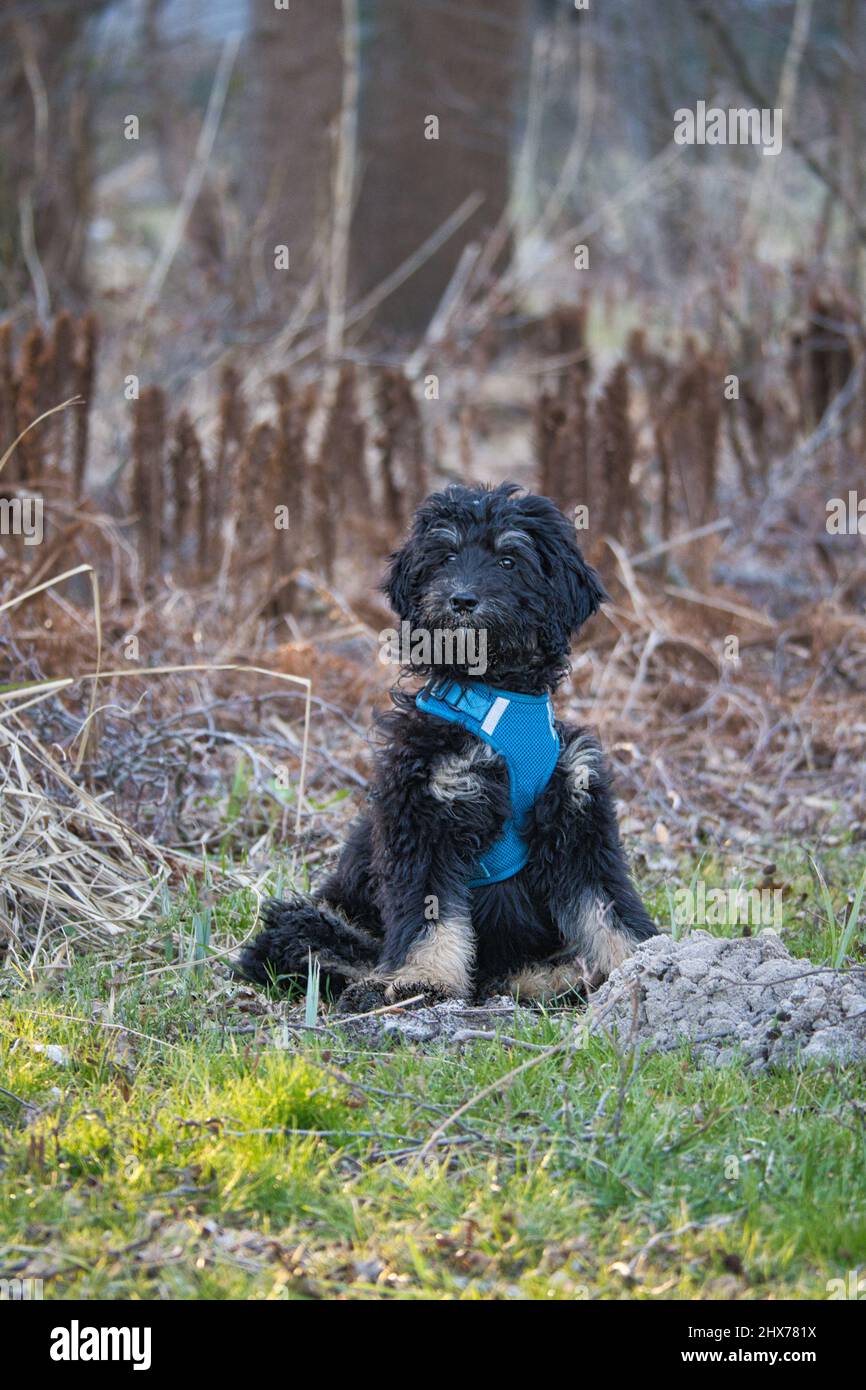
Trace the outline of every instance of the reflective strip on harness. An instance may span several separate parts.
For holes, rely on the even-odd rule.
[[[481,724],[481,731],[486,734],[493,734],[501,717],[504,713],[508,706],[509,702],[505,697],[499,696],[495,700],[488,713]]]

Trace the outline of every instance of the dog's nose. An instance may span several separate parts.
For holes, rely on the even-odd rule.
[[[450,600],[452,610],[457,613],[467,613],[472,611],[478,604],[478,599],[473,594],[465,593],[455,593]]]

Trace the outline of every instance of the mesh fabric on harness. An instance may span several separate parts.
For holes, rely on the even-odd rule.
[[[517,873],[527,862],[529,850],[521,831],[526,815],[549,782],[558,759],[560,744],[555,728],[552,703],[549,695],[529,695],[497,689],[475,682],[444,681],[430,684],[416,695],[416,706],[425,713],[462,726],[483,740],[505,760],[508,770],[511,800],[511,815],[498,839],[484,855],[469,886],[474,887],[507,879]]]

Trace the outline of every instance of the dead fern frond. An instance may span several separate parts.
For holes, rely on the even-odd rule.
[[[219,417],[215,478],[217,505],[223,513],[230,493],[230,476],[245,439],[247,431],[247,409],[242,389],[240,374],[232,364],[223,367],[218,409]]]
[[[17,414],[17,383],[14,366],[12,332],[12,325],[8,320],[0,324],[0,453],[4,452],[18,435]],[[8,464],[5,481],[12,483],[18,476],[17,450],[11,457]]]
[[[133,461],[132,494],[133,505],[138,517],[139,552],[145,577],[152,580],[159,572],[162,556],[164,492],[164,462],[166,431],[166,411],[164,394],[160,386],[145,387],[135,403],[135,419],[133,435]]]
[[[43,356],[45,349],[45,338],[41,328],[37,323],[27,333],[21,349],[16,398],[16,434],[24,430],[40,413]],[[27,434],[18,445],[18,474],[20,482],[27,483],[35,481],[39,470],[44,426],[38,426]]]
[[[92,312],[84,317],[80,327],[80,338],[75,363],[76,393],[82,397],[83,403],[75,412],[73,468],[73,482],[75,499],[80,499],[83,493],[88,457],[90,422],[90,414],[94,394],[98,329],[97,320]]]

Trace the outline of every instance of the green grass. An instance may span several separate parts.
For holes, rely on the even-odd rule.
[[[304,1027],[303,1000],[286,1027],[286,1006],[222,980],[208,957],[250,920],[246,894],[208,904],[191,888],[139,942],[124,941],[124,957],[78,956],[67,971],[30,981],[6,979],[0,1019],[0,1277],[42,1277],[46,1298],[393,1298],[498,1299],[827,1297],[827,1282],[866,1265],[866,1084],[861,1070],[845,1068],[755,1077],[738,1067],[703,1071],[685,1050],[630,1065],[601,1040],[546,1055],[565,1035],[555,1013],[506,1023],[507,1040],[419,1050],[401,1043],[377,1052]],[[784,937],[796,954],[825,960],[835,954],[860,876],[855,856],[841,853],[820,866],[832,907],[801,855],[778,867],[787,885]],[[485,1092],[424,1157],[421,1147],[459,1106]],[[863,958],[862,933],[849,935],[847,961]],[[666,899],[661,885],[656,906],[664,920]],[[708,882],[721,868],[704,862]]]

